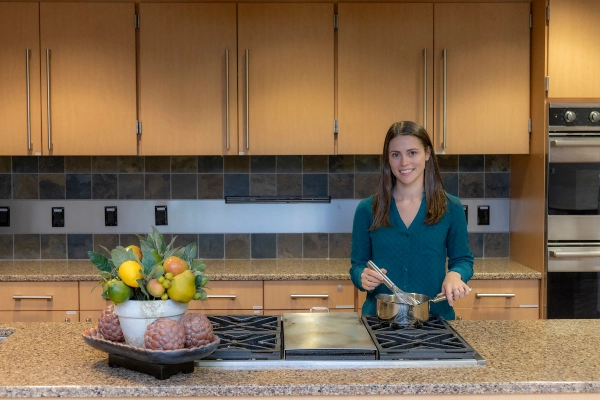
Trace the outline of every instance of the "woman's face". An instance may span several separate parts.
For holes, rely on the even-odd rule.
[[[423,180],[425,165],[426,161],[430,159],[430,153],[428,149],[427,152],[419,139],[413,136],[406,135],[404,136],[398,136],[391,140],[389,144],[389,162],[392,174],[396,177],[396,183],[406,187],[414,185],[423,185]]]

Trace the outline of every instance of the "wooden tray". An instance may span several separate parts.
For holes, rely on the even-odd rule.
[[[115,342],[107,340],[98,332],[97,328],[92,328],[84,331],[82,337],[87,344],[96,349],[107,353],[125,357],[144,362],[160,364],[179,364],[204,358],[216,350],[220,342],[220,338],[216,335],[211,343],[207,345],[199,347],[174,350],[156,350],[146,349],[130,346],[125,343]]]

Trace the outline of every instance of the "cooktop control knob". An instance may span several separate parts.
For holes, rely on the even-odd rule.
[[[590,121],[595,123],[600,121],[600,112],[596,111],[592,111],[589,116]]]
[[[575,120],[576,116],[575,112],[571,111],[566,111],[564,115],[564,118],[567,123],[573,122]]]

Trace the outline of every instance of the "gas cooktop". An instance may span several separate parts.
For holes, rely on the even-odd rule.
[[[202,360],[196,360],[195,365],[203,367],[242,368],[255,367],[306,367],[348,368],[365,367],[373,368],[396,366],[400,367],[446,365],[485,365],[485,361],[443,318],[431,317],[428,321],[408,326],[380,320],[377,316],[360,316],[356,313],[317,314],[303,313],[302,315],[294,314],[284,314],[280,316],[234,315],[219,316],[207,315],[221,341],[216,351]],[[339,330],[348,330],[348,326],[364,331],[359,333],[371,341],[357,345],[332,345],[330,341],[319,338],[319,336],[339,332],[339,337],[343,338],[345,333]],[[317,343],[314,348],[303,348],[301,359],[297,356],[298,331],[305,324],[306,343]],[[285,344],[286,325],[289,332],[289,347]]]

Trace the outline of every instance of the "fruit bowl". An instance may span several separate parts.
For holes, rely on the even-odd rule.
[[[188,348],[173,350],[154,350],[130,346],[123,342],[113,342],[105,339],[100,333],[97,328],[92,328],[84,331],[82,337],[87,344],[96,349],[107,353],[121,356],[143,362],[159,364],[179,364],[204,358],[216,350],[220,342],[219,337],[215,335],[212,342],[207,345],[193,348]]]

